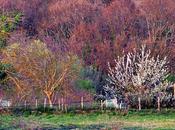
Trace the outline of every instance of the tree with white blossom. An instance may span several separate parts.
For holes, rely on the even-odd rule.
[[[145,45],[142,45],[140,49],[138,51],[134,50],[134,51],[123,56],[118,58],[115,62],[115,64],[113,68],[108,62],[109,71],[108,72],[108,77],[107,79],[108,83],[107,87],[113,87],[118,94],[120,94],[124,95],[127,93],[133,94],[134,93],[138,94],[140,99],[140,96],[146,93],[151,93],[151,90],[161,85],[159,85],[165,78],[167,76],[168,70],[166,66],[167,62],[167,57],[162,58],[161,59],[159,55],[156,57],[151,56],[151,50],[147,49]]]
[[[117,61],[116,59],[115,62],[115,66],[113,67],[112,68],[108,62],[108,66],[109,70],[108,72],[108,76],[107,80],[110,85],[109,84],[110,88],[112,85],[113,87],[118,93],[122,93],[127,91],[129,86],[133,85],[131,84],[131,78],[133,77],[134,69],[135,55],[131,54],[133,53],[127,53],[129,54],[122,56],[124,57],[118,57]]]
[[[151,52],[150,50],[146,50],[146,46],[144,44],[139,51],[139,52],[134,51],[135,58],[138,59],[134,63],[135,68],[134,69],[134,73],[132,75],[131,81],[135,87],[139,87],[136,89],[140,91],[143,89],[145,89],[149,90],[157,86],[164,80],[167,75],[168,71],[166,66],[167,62],[167,57],[165,57],[162,59],[160,59],[160,56],[154,57],[151,56]]]

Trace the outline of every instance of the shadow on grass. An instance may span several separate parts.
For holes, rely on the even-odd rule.
[[[149,128],[135,127],[126,127],[124,128],[120,129],[122,130],[151,130]],[[173,130],[175,129],[170,129],[156,128],[152,129],[155,130]]]
[[[1,127],[0,125],[0,130],[16,130],[20,128],[14,126],[8,127]]]
[[[76,130],[74,129],[80,130],[78,129],[85,130],[100,130],[105,127],[102,125],[95,125],[83,126],[71,125],[67,126],[61,125],[57,128],[55,127],[46,127],[40,128],[38,129],[47,130]]]
[[[96,125],[82,126],[78,126],[74,125],[64,126],[62,125],[58,127],[44,127],[32,128],[32,130],[76,130],[74,129],[79,130],[115,130],[113,129],[118,130],[149,130],[149,129],[138,127],[129,127],[121,128],[121,129],[117,127],[113,128],[115,127],[107,127],[103,125]],[[1,127],[0,125],[0,130],[18,130],[22,128],[14,126],[10,127]],[[175,130],[173,129],[154,129],[157,130]],[[24,127],[23,129],[25,129]],[[26,129],[28,129],[27,127]]]
[[[71,125],[67,126],[61,125],[57,127],[42,127],[32,128],[32,130],[76,130],[74,129],[79,130],[100,130],[105,129],[106,130],[106,128],[109,129],[107,128],[111,129],[109,128],[111,127],[105,127],[105,125],[95,125],[83,126]],[[22,128],[21,127],[14,126],[10,127],[2,127],[4,128],[0,127],[0,130],[11,130],[20,129]],[[22,129],[28,129],[29,128],[25,128],[23,127]],[[118,128],[116,129],[118,130]]]
[[[120,129],[122,130],[148,130],[148,129],[140,127],[127,127],[125,128]]]

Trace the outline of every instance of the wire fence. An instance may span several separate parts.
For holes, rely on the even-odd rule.
[[[145,108],[147,101],[145,101],[144,97],[138,97],[140,96],[132,98],[134,103],[131,102],[133,101],[126,102],[114,100],[100,100],[96,101],[92,100],[84,100],[84,98],[82,97],[78,100],[80,101],[70,101],[65,98],[59,98],[56,103],[50,104],[49,103],[46,98],[42,100],[35,99],[34,101],[30,102],[31,101],[26,101],[15,103],[10,102],[10,100],[1,100],[0,103],[0,107],[1,111],[3,109],[34,109],[32,110],[39,109],[44,109],[51,108],[58,111],[64,111],[66,112],[70,110],[87,110],[91,109],[96,110],[101,110],[114,108],[115,109],[120,109],[129,110],[130,108],[134,108],[140,110]],[[158,110],[159,111],[163,108],[167,108],[167,106],[171,106],[171,108],[175,108],[175,100],[174,98],[170,98],[171,103],[166,106],[164,106],[165,102],[166,104],[167,102],[163,100],[159,97],[158,96],[155,100],[155,102],[150,102],[154,105],[150,107]],[[130,106],[133,105],[134,107]]]

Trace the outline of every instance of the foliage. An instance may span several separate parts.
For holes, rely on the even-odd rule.
[[[10,68],[11,68],[11,65],[9,64],[4,64],[0,62],[0,79],[1,81],[5,79],[7,75],[6,75],[5,71]]]
[[[7,40],[10,34],[10,32],[14,31],[17,27],[22,17],[23,16],[19,13],[4,13],[0,12],[0,49],[2,49],[6,47]],[[7,73],[6,75],[5,70],[9,69],[11,66],[10,64],[6,63],[2,64],[4,63],[0,62],[0,79],[3,83],[4,82],[4,78],[5,80]]]
[[[80,88],[80,89],[88,91],[94,93],[94,87],[91,80],[78,80],[77,83],[78,88]]]
[[[8,1],[2,0],[0,4],[1,12],[8,12],[16,10],[20,11],[24,16],[21,26],[24,30],[21,31],[26,34],[25,36],[34,37],[32,38],[38,37],[49,44],[59,43],[60,48],[68,49],[76,53],[79,57],[84,58],[85,65],[93,65],[102,71],[107,72],[106,58],[110,62],[119,55],[120,57],[123,50],[127,52],[138,46],[139,42],[148,44],[154,56],[159,53],[163,56],[168,54],[169,68],[173,74],[174,69],[173,65],[174,57],[174,52],[172,48],[174,41],[174,6],[175,2],[172,0],[163,1],[157,0],[149,0],[145,1],[129,0],[125,1],[121,0],[88,0],[84,1],[80,0],[53,0],[49,1],[45,0],[35,0],[27,1],[20,0]],[[51,19],[52,23],[49,23]]]
[[[12,64],[13,68],[14,68],[15,72],[8,70],[5,71],[7,74],[10,80],[15,84],[17,93],[20,98],[25,98],[30,95],[31,96],[33,92],[39,89],[41,93],[45,95],[48,99],[51,106],[52,106],[52,98],[54,95],[56,91],[60,91],[63,86],[70,82],[75,78],[76,78],[79,72],[79,68],[80,64],[76,56],[70,54],[62,53],[59,58],[54,55],[47,47],[46,44],[38,40],[33,42],[27,46],[23,46],[19,44],[11,44],[13,45],[7,47],[4,51],[4,57],[3,62],[6,63]]]
[[[87,81],[91,82],[92,88],[93,86],[93,91],[95,91],[97,95],[100,94],[104,93],[103,92],[103,86],[105,85],[106,81],[105,82],[106,74],[100,70],[96,70],[98,69],[92,66],[86,66],[88,67],[84,67],[81,72],[81,76],[83,80],[87,80]]]
[[[170,75],[167,76],[166,80],[168,80],[170,82],[175,82],[175,76],[170,74]]]
[[[3,13],[1,14],[0,12],[0,46],[1,48],[5,47],[6,43],[6,40],[10,33],[10,32],[14,31],[17,27],[20,21],[21,21],[22,15],[19,13],[6,13],[8,14]]]

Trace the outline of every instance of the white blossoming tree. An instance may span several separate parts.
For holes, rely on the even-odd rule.
[[[133,52],[127,54],[122,57],[118,57],[118,58],[115,62],[115,64],[113,68],[108,62],[109,67],[108,76],[107,80],[109,84],[108,83],[107,87],[112,87],[119,93],[123,95],[127,93],[133,94],[134,93],[138,94],[140,99],[141,94],[150,93],[152,92],[150,91],[154,89],[152,88],[158,87],[160,83],[164,80],[167,75],[168,71],[166,66],[167,62],[167,58],[165,56],[162,60],[159,55],[156,57],[152,57],[151,54],[151,50],[147,49],[145,45],[142,45],[140,49],[138,51],[134,50]],[[139,109],[141,109],[141,107],[139,104]]]
[[[107,81],[108,81],[110,85],[107,86],[111,87],[112,86],[117,92],[118,93],[122,94],[122,93],[127,91],[129,89],[128,87],[132,85],[131,82],[132,84],[131,80],[131,77],[133,77],[134,70],[134,66],[133,62],[134,63],[136,59],[135,60],[135,55],[131,54],[133,53],[128,53],[128,54],[122,57],[118,57],[117,61],[116,59],[115,62],[115,66],[113,67],[112,68],[108,62],[108,66],[109,68]]]
[[[134,61],[135,68],[134,69],[134,73],[132,75],[132,79],[131,77],[132,82],[135,87],[139,87],[136,89],[140,91],[144,88],[150,90],[150,88],[155,87],[160,84],[160,83],[166,76],[168,71],[166,65],[167,61],[166,59],[168,58],[164,57],[163,59],[160,59],[159,55],[156,57],[152,57],[151,54],[150,50],[146,50],[146,46],[143,45],[139,51],[139,52],[134,51],[135,58],[137,59],[135,63]]]

